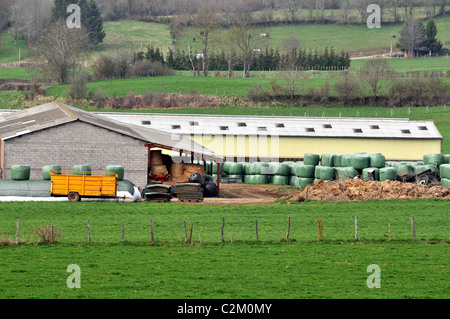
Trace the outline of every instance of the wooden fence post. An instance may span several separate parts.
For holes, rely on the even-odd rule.
[[[322,221],[318,219],[317,218],[318,234],[318,241],[322,241],[323,239]]]
[[[225,219],[223,216],[222,220],[221,235],[221,241],[224,242],[224,231],[225,223]]]
[[[388,226],[388,241],[391,241],[391,225],[389,221]]]
[[[288,216],[288,230],[286,236],[286,242],[289,242],[290,228],[290,216]]]
[[[413,236],[414,240],[418,239],[416,237],[415,226],[414,219],[414,215],[411,215],[411,219],[412,227]]]
[[[192,237],[193,229],[193,225],[191,222],[190,226],[189,241],[189,243],[192,243]]]
[[[16,244],[20,243],[19,242],[19,220],[17,220],[16,227]]]
[[[151,219],[150,222],[151,238],[151,242],[154,243],[154,228],[153,219]]]

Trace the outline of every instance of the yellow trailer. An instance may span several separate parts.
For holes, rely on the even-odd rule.
[[[118,174],[109,172],[87,172],[65,171],[51,171],[51,188],[50,190],[51,196],[67,196],[69,201],[80,201],[82,197],[89,198],[116,198]]]

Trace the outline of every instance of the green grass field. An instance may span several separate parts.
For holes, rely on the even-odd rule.
[[[156,48],[157,47],[167,53],[169,47],[173,45],[168,26],[164,24],[141,22],[129,20],[121,20],[119,21],[104,22],[104,29],[106,36],[103,42],[95,47],[92,57],[94,58],[102,54],[114,54],[119,51],[123,50],[124,51],[135,52],[141,49],[141,45],[145,52],[148,46],[152,45]]]
[[[391,33],[393,30],[395,35],[399,34],[402,24],[392,25],[386,25],[376,29],[370,29],[365,25],[357,25],[350,26],[346,25],[324,24],[302,24],[298,25],[287,25],[268,27],[261,30],[270,33],[270,38],[262,47],[267,46],[277,48],[283,48],[283,41],[290,36],[297,37],[300,41],[300,46],[303,48],[322,51],[326,47],[330,48],[333,47],[337,54],[343,50],[350,53],[356,53],[361,52],[368,53],[372,51],[379,51],[383,53],[389,53],[391,40]],[[440,17],[435,19],[438,32],[437,38],[444,42],[450,40],[450,17]],[[186,39],[178,38],[179,48],[187,48]],[[220,30],[219,34],[215,37],[220,38],[223,36],[224,30]],[[201,45],[197,44],[193,49],[200,51]],[[221,45],[216,45],[215,50],[221,50]]]
[[[234,299],[375,298],[423,298],[446,299],[450,297],[448,287],[448,240],[449,222],[448,201],[432,200],[372,202],[336,203],[312,202],[294,205],[276,204],[272,205],[239,207],[227,206],[215,207],[173,204],[161,205],[144,203],[138,204],[108,203],[3,203],[0,207],[0,230],[14,236],[16,221],[20,219],[20,237],[24,244],[0,247],[0,262],[1,298],[94,298]],[[57,244],[33,244],[38,240],[29,233],[42,223],[52,223],[60,229],[63,237]],[[68,290],[66,267],[74,263],[81,267],[81,289]],[[367,266],[377,263],[381,268],[381,289],[367,289]],[[192,245],[184,243],[183,221],[194,224]],[[324,242],[317,242],[317,218],[323,221]],[[415,216],[417,241],[413,243],[410,220],[411,213]],[[359,218],[359,241],[354,240],[354,216]],[[288,215],[291,219],[290,243],[285,242]],[[155,243],[150,242],[150,219],[154,219]],[[222,217],[226,220],[224,231],[225,243],[221,242],[220,232]],[[91,243],[87,244],[87,218],[91,225]],[[125,224],[125,243],[121,242],[121,223]],[[255,238],[255,219],[259,224],[259,242]],[[392,240],[388,242],[388,223],[391,223]]]
[[[22,60],[27,57],[29,53],[27,50],[25,41],[21,39],[18,40],[17,46],[14,44],[14,40],[12,36],[5,31],[0,32],[0,64],[5,63],[11,63],[19,61],[19,52]],[[20,53],[19,51],[20,48]]]

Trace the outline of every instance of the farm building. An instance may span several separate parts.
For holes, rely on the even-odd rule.
[[[125,178],[137,186],[143,188],[147,185],[150,168],[151,149],[162,149],[175,151],[178,156],[186,154],[214,161],[221,160],[220,156],[216,154],[187,138],[175,133],[169,133],[150,128],[146,128],[116,121],[69,106],[57,103],[51,103],[24,110],[11,112],[1,112],[0,117],[0,152],[1,178],[6,179],[11,178],[11,165],[26,165],[31,167],[30,179],[42,179],[42,167],[49,165],[58,165],[64,170],[71,170],[74,165],[89,165],[93,171],[104,171],[107,165],[120,165],[125,168]]]
[[[412,121],[408,119],[358,118],[318,118],[296,117],[246,116],[205,115],[150,114],[120,113],[96,113],[100,116],[130,124],[154,128],[162,131],[184,135],[221,155],[228,161],[278,161],[299,160],[303,158],[305,153],[325,154],[323,153],[348,154],[363,152],[372,153],[376,152],[384,154],[387,160],[422,160],[424,154],[433,153],[441,153],[442,141],[442,136],[432,121]]]

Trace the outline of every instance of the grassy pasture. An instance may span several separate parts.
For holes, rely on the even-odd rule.
[[[13,236],[16,220],[20,219],[20,239],[26,241],[18,246],[5,246],[0,248],[0,262],[1,298],[148,298],[156,299],[223,298],[251,299],[256,298],[290,299],[305,298],[448,298],[448,237],[449,221],[448,202],[436,200],[418,200],[414,201],[400,201],[349,203],[332,203],[310,202],[299,205],[276,205],[240,207],[225,206],[217,207],[171,204],[166,205],[107,203],[3,203],[0,209],[0,230]],[[59,227],[63,235],[59,243],[34,245],[36,238],[30,235],[31,227],[51,222]],[[82,289],[73,290],[66,288],[68,264],[79,264],[82,272]],[[371,264],[378,264],[381,268],[381,289],[368,289],[366,267]],[[184,243],[183,220],[194,225],[193,244]],[[316,218],[323,220],[324,242],[317,242]],[[410,214],[415,214],[417,242],[412,242]],[[155,243],[150,243],[149,218],[155,221]],[[357,214],[359,221],[359,241],[354,240],[354,218]],[[291,217],[290,244],[282,241],[287,233],[287,216]],[[226,219],[224,244],[220,240],[221,217]],[[91,244],[87,243],[87,218],[91,221]],[[254,219],[259,223],[259,243],[255,239]],[[121,223],[125,224],[126,243],[121,243]],[[387,241],[387,222],[391,224],[392,241]]]

